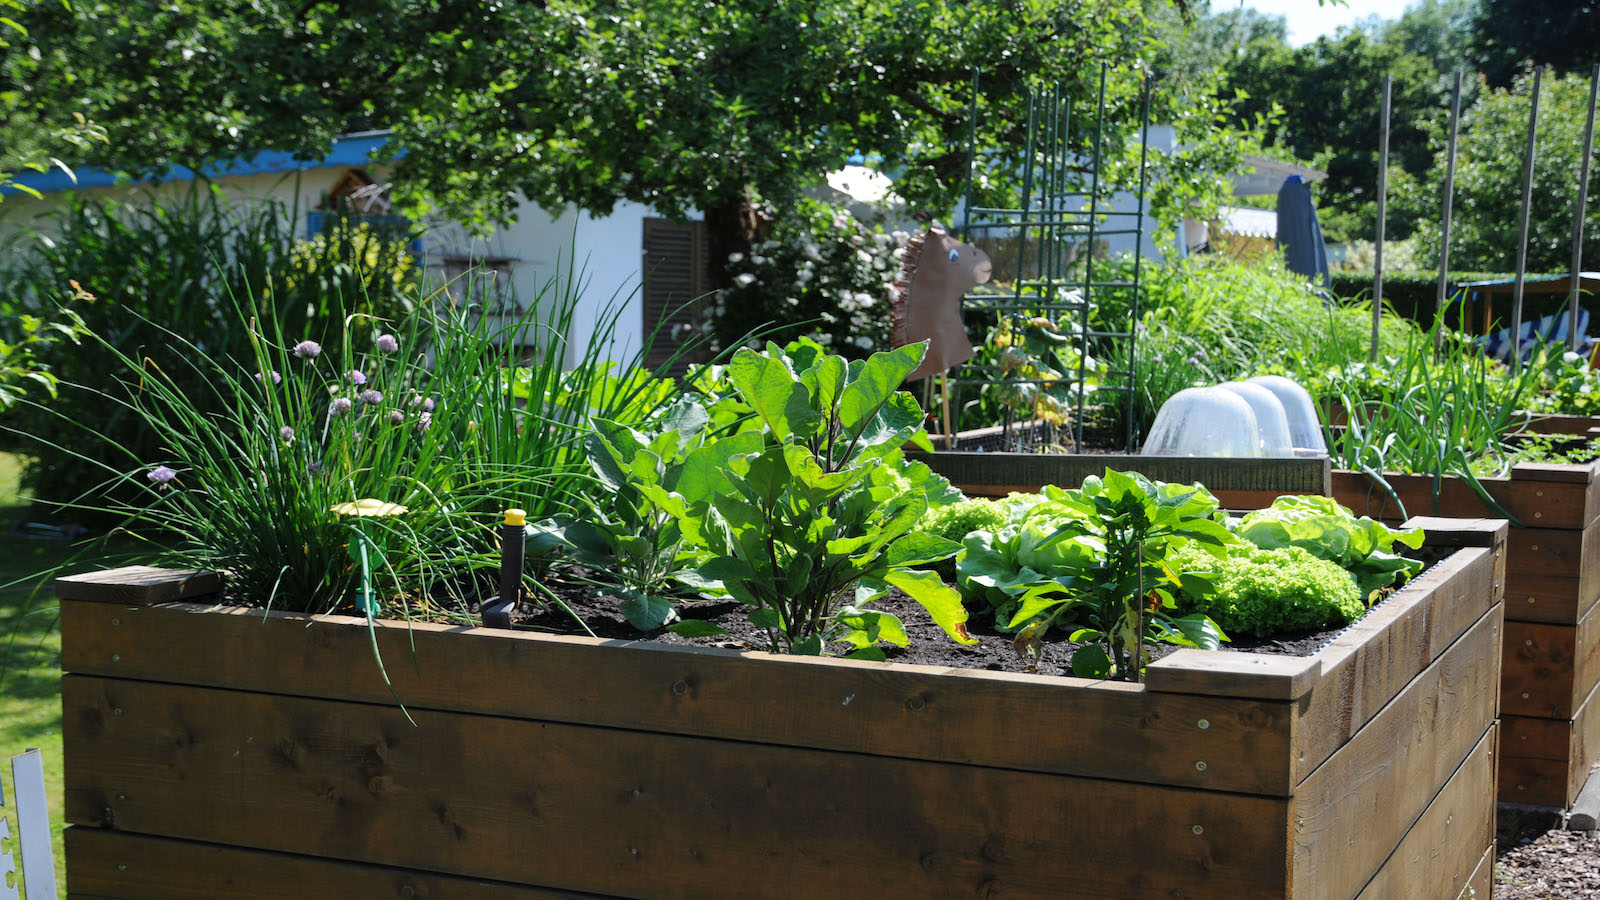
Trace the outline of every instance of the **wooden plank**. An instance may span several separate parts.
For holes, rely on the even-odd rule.
[[[1482,857],[1470,878],[1467,886],[1455,900],[1492,900],[1494,889],[1495,846],[1492,842],[1489,848]]]
[[[1472,886],[1473,879],[1486,851],[1494,842],[1496,806],[1493,797],[1494,768],[1492,724],[1490,732],[1486,733],[1381,868],[1360,893],[1357,900],[1451,900]]]
[[[1338,469],[1331,474],[1332,496],[1357,513],[1391,521],[1416,516],[1439,516],[1453,518],[1504,517],[1484,504],[1466,482],[1456,476],[1443,478],[1437,499],[1434,495],[1434,484],[1432,476],[1385,472],[1385,478],[1404,506],[1404,513],[1384,489],[1366,474]],[[1587,481],[1576,481],[1564,473],[1559,480],[1487,478],[1478,481],[1501,507],[1524,525],[1558,529],[1580,530],[1600,517],[1600,481],[1592,480],[1594,464],[1567,467],[1582,471]]]
[[[1292,829],[1291,895],[1297,898],[1345,898],[1355,896],[1387,860],[1463,762],[1491,735],[1499,683],[1492,652],[1502,616],[1498,607],[1488,613],[1300,785],[1290,801]],[[1477,799],[1490,806],[1493,786],[1485,782]],[[1478,850],[1490,841],[1487,833],[1472,848]]]
[[[1591,772],[1596,763],[1600,763],[1600,698],[1600,685],[1596,685],[1582,703],[1571,724],[1571,738],[1570,749],[1567,755],[1566,805],[1570,806],[1576,802],[1579,793],[1591,779]]]
[[[1504,651],[1505,691],[1503,709],[1508,715],[1533,716],[1554,719],[1570,719],[1600,681],[1600,610],[1595,606],[1577,626],[1508,621]]]
[[[1501,717],[1501,729],[1502,757],[1530,758],[1566,761],[1570,755],[1573,737],[1572,720],[1505,715]]]
[[[1368,722],[1464,633],[1478,624],[1489,611],[1502,611],[1495,579],[1496,568],[1504,553],[1497,549],[1471,548],[1460,550],[1434,566],[1361,619],[1314,656],[1323,663],[1320,679],[1300,706],[1300,716],[1294,721],[1294,783],[1299,784]],[[1497,660],[1482,663],[1499,675]],[[1498,630],[1487,639],[1499,642]]]
[[[1505,542],[1509,532],[1509,525],[1503,520],[1481,518],[1469,519],[1454,519],[1424,516],[1417,516],[1406,521],[1404,527],[1408,529],[1419,529],[1424,532],[1426,545],[1430,547],[1494,547]]]
[[[1587,582],[1571,577],[1547,576],[1523,572],[1506,577],[1507,620],[1573,625],[1600,599],[1600,579],[1591,579]],[[1582,591],[1586,587],[1593,596],[1583,596]]]
[[[1509,553],[1507,561],[1508,576],[1523,574],[1565,577],[1592,580],[1594,574],[1584,572],[1586,558],[1593,560],[1595,552],[1600,549],[1600,528],[1568,530],[1526,527],[1512,530],[1507,541]]]
[[[1560,809],[1566,805],[1567,766],[1564,761],[1528,758],[1504,757],[1500,763],[1498,798],[1500,802]]]
[[[253,900],[299,900],[310,897],[346,900],[388,900],[403,897],[456,900],[587,900],[598,895],[541,889],[395,868],[382,867],[74,826],[65,830],[69,878],[74,896],[116,898],[123,900],[213,900],[224,897],[247,897]]]
[[[1503,655],[1504,678],[1502,708],[1504,714],[1568,720],[1576,710],[1573,701],[1577,628],[1573,626],[1518,622],[1507,622]]]
[[[1294,712],[1287,703],[1156,693],[1134,685],[1055,677],[800,657],[425,624],[382,622],[377,639],[396,692],[408,708],[461,711],[926,759],[1285,796],[1290,792],[1289,723]],[[390,704],[393,700],[375,665],[364,620],[182,604],[135,609],[65,600],[62,605],[63,669],[71,672]]]
[[[142,566],[128,566],[109,570],[84,573],[58,578],[54,586],[57,597],[64,599],[136,605],[194,599],[218,593],[222,588],[222,581],[218,573],[195,570],[179,570]]]
[[[1576,465],[1572,464],[1523,462],[1514,465],[1509,477],[1514,481],[1540,481],[1588,484],[1596,480],[1595,466],[1588,464]]]
[[[907,453],[908,459],[921,461],[953,483],[981,489],[985,485],[1016,487],[1026,491],[1037,491],[1046,483],[1069,488],[1079,487],[1087,476],[1101,476],[1107,469],[1140,472],[1157,481],[1187,483],[1200,482],[1213,492],[1230,491],[1274,492],[1274,496],[1284,494],[1329,494],[1330,465],[1326,457],[1251,459],[1143,456],[1139,455],[988,453],[984,452],[924,453]]]
[[[1297,700],[1308,692],[1317,680],[1321,670],[1321,662],[1315,658],[1235,652],[1225,653],[1193,649],[1182,649],[1149,665],[1146,670],[1145,685],[1151,691],[1288,701]]]
[[[1580,415],[1539,413],[1533,415],[1522,428],[1524,432],[1534,434],[1573,435],[1585,435],[1589,430],[1600,426],[1600,418]]]
[[[886,900],[984,896],[1055,897],[1067,883],[1087,896],[1280,897],[1284,891],[1287,802],[1281,799],[590,727],[413,710],[414,725],[392,707],[69,675],[63,681],[67,820],[73,824],[232,845],[602,894],[691,900],[720,895],[737,877],[741,898],[835,898],[859,891],[862,872],[872,872],[873,896]]]

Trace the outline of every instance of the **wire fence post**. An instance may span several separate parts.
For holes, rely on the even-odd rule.
[[[1375,239],[1374,250],[1374,281],[1372,301],[1372,324],[1370,360],[1375,362],[1378,356],[1383,294],[1383,254],[1385,237],[1386,200],[1392,84],[1392,77],[1386,74],[1383,80],[1381,114],[1379,136],[1379,157]]]
[[[1593,142],[1596,105],[1600,92],[1600,63],[1592,68],[1577,194],[1575,204],[1571,264],[1571,282],[1569,299],[1567,343],[1568,349],[1574,351],[1578,350],[1579,298],[1583,257],[1582,246]]]
[[[1513,371],[1520,371],[1521,360],[1523,304],[1531,208],[1532,186],[1536,148],[1537,124],[1543,69],[1542,65],[1535,68],[1532,89],[1523,171],[1519,229],[1518,233],[1517,256],[1513,294],[1511,332],[1511,364]]]
[[[1448,273],[1453,204],[1453,188],[1457,151],[1462,84],[1463,76],[1459,71],[1454,76],[1447,148],[1446,172],[1443,185],[1442,214],[1438,279],[1436,288],[1435,325],[1435,351],[1442,347],[1444,336],[1444,320],[1448,287]]]

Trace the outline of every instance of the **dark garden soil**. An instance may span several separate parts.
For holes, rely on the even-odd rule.
[[[905,649],[880,645],[889,661],[931,666],[1070,676],[1070,657],[1079,644],[1067,640],[1065,631],[1053,630],[1044,640],[1044,653],[1035,668],[1012,647],[1012,635],[999,632],[990,618],[974,614],[967,624],[968,631],[979,643],[960,646],[947,637],[919,604],[896,590],[871,608],[899,616],[911,641]],[[615,601],[580,582],[547,575],[545,583],[598,637],[745,650],[765,648],[766,634],[749,623],[742,605],[731,601],[707,601],[680,605],[680,616],[714,623],[731,634],[690,639],[664,630],[648,634],[637,631],[622,616]],[[1264,640],[1236,634],[1222,649],[1292,656],[1310,656],[1344,629],[1334,628],[1310,633],[1281,635]],[[565,634],[581,634],[571,615],[553,603],[541,608],[528,608],[515,620],[518,627]],[[1152,650],[1158,659],[1179,648],[1161,644]]]
[[[1523,810],[1503,807],[1499,813],[1495,891],[1496,900],[1564,900],[1568,898],[1600,898],[1600,833],[1565,831],[1558,813]]]

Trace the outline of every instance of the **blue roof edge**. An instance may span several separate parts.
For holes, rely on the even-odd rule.
[[[215,163],[202,168],[199,174],[207,178],[242,175],[285,173],[299,170],[364,165],[389,141],[390,133],[386,131],[372,131],[343,135],[335,139],[329,154],[320,160],[296,160],[291,153],[280,151],[262,151],[247,159]],[[13,183],[0,188],[0,195],[7,196],[24,193],[18,186],[45,193],[122,184],[142,184],[189,181],[198,177],[194,169],[173,165],[156,175],[138,179],[130,178],[124,173],[87,165],[75,171],[76,179],[56,167],[45,172],[26,171],[13,176]]]

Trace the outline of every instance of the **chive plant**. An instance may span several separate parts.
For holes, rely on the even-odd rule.
[[[374,591],[385,614],[464,616],[466,602],[498,568],[497,515],[509,505],[541,517],[574,510],[591,484],[582,445],[591,417],[638,422],[652,415],[673,391],[636,367],[640,353],[608,360],[622,304],[613,296],[586,342],[569,340],[585,281],[570,263],[562,276],[547,283],[520,314],[498,320],[473,307],[422,299],[415,314],[396,326],[351,316],[336,349],[284,329],[271,298],[238,298],[235,313],[249,350],[240,357],[214,357],[189,338],[151,323],[184,370],[177,374],[97,335],[103,349],[135,375],[119,387],[98,392],[105,407],[129,413],[156,436],[157,454],[123,447],[121,465],[98,463],[109,484],[135,482],[143,488],[139,501],[82,499],[76,506],[122,515],[129,530],[153,532],[166,563],[225,571],[239,600],[266,606],[321,613],[350,606],[362,575],[349,554],[350,526],[331,511],[335,506],[370,499],[405,507],[406,513],[365,520],[361,527],[386,549]],[[95,463],[60,443],[53,451]]]

